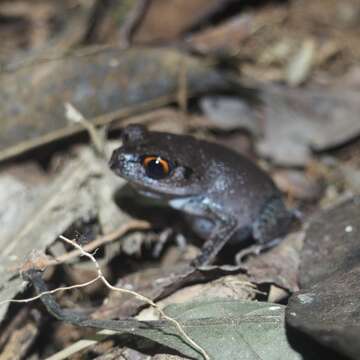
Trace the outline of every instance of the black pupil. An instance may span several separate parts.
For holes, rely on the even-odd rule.
[[[159,161],[155,159],[150,161],[149,161],[146,167],[146,172],[149,177],[156,179],[161,179],[167,176],[167,174],[163,166],[160,161]]]

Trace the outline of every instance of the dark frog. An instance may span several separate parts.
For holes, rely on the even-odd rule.
[[[211,263],[216,255],[228,241],[232,243],[242,242],[250,237],[260,245],[266,247],[285,234],[293,216],[284,205],[281,194],[267,174],[251,161],[237,153],[217,144],[194,138],[190,136],[148,131],[145,127],[138,125],[130,125],[124,129],[122,136],[123,145],[114,151],[110,163],[111,169],[118,175],[124,178],[142,194],[164,200],[172,207],[185,213],[194,231],[201,237],[206,239],[200,255],[192,262],[196,266],[202,266]]]

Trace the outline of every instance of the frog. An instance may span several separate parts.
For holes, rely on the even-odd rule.
[[[163,201],[172,208],[182,212],[193,231],[204,240],[200,253],[192,262],[192,266],[199,268],[211,265],[220,251],[227,243],[241,247],[249,238],[262,248],[269,248],[285,236],[293,219],[293,214],[285,205],[282,194],[268,174],[254,162],[247,157],[223,145],[184,134],[177,134],[148,130],[143,124],[133,124],[125,127],[121,133],[122,145],[113,151],[109,164],[114,173],[124,179],[141,195]]]

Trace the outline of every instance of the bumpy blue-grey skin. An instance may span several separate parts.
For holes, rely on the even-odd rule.
[[[233,243],[240,242],[252,235],[257,243],[265,244],[285,234],[293,216],[285,207],[280,193],[269,176],[251,161],[237,153],[217,144],[197,139],[189,136],[147,131],[145,127],[138,125],[130,125],[123,130],[123,145],[114,151],[109,165],[115,173],[129,181],[141,194],[166,200],[171,207],[181,210],[187,215],[195,232],[208,241],[204,243],[201,254],[194,262],[197,267],[211,263],[224,244],[229,241]],[[155,179],[148,177],[141,160],[145,156],[158,156],[171,162],[173,168],[165,179]]]

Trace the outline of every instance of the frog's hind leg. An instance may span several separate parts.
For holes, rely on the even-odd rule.
[[[258,255],[263,251],[272,247],[278,244],[286,233],[292,220],[294,217],[293,213],[287,210],[281,198],[277,197],[278,198],[272,198],[266,202],[258,218],[254,223],[252,227],[252,237],[257,243],[242,250],[235,255],[235,260],[238,265],[243,263],[245,258],[250,255]]]
[[[271,247],[278,243],[287,232],[294,217],[293,213],[288,210],[280,197],[274,197],[267,201],[262,209],[258,218],[254,223],[252,229],[252,234],[255,241],[266,248]]]

